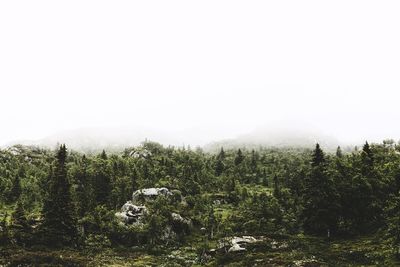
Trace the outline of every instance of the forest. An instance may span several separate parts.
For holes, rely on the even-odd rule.
[[[99,153],[84,153],[70,150],[64,144],[53,150],[29,146],[16,145],[0,150],[0,266],[400,266],[400,145],[392,140],[386,140],[381,143],[366,143],[360,147],[326,152],[318,143],[312,148],[288,147],[284,148],[262,147],[255,149],[219,149],[216,153],[206,152],[199,148],[164,146],[155,142],[147,141],[138,146],[119,151],[103,151]]]

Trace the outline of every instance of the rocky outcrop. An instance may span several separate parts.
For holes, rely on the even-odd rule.
[[[122,206],[121,211],[115,214],[118,219],[123,223],[132,225],[133,224],[139,225],[143,224],[145,216],[149,213],[146,207],[146,203],[154,200],[159,196],[171,196],[176,195],[181,202],[180,191],[174,192],[174,193],[167,188],[150,188],[142,189],[135,191],[132,195],[132,200],[127,202]],[[188,228],[192,226],[191,220],[183,217],[180,214],[172,212],[171,217],[173,226],[184,226]],[[172,236],[172,228],[168,229],[165,229],[165,236]]]
[[[172,194],[173,193],[169,191],[169,189],[162,187],[164,188],[149,188],[137,190],[132,194],[132,199],[133,203],[142,203],[148,201],[154,200],[155,199],[159,196],[161,195],[166,196],[171,196]]]
[[[181,215],[173,212],[172,214],[171,212],[171,216],[173,220],[173,221],[178,222],[185,225],[190,226],[191,226],[192,222],[190,219],[183,218]]]
[[[116,215],[121,221],[127,224],[141,224],[144,217],[147,213],[147,208],[143,205],[135,205],[131,202],[133,201],[129,201],[123,205],[121,209],[121,212],[117,212]]]

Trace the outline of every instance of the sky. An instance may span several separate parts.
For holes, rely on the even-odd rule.
[[[133,127],[172,132],[188,132],[193,140],[204,142],[233,137],[256,129],[278,124],[295,124],[313,128],[347,143],[362,140],[400,139],[400,1],[285,1],[217,1],[152,1],[20,1],[0,1],[0,145],[16,140],[37,139],[59,132],[88,127]]]

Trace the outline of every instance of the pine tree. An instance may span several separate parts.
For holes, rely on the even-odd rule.
[[[220,176],[223,172],[225,168],[224,161],[225,157],[225,153],[222,147],[221,150],[219,154],[217,155],[217,159],[215,167],[215,172],[216,176]]]
[[[75,178],[76,182],[77,183],[75,192],[76,194],[76,202],[77,214],[81,217],[85,216],[84,215],[88,210],[90,206],[89,199],[90,201],[91,191],[89,187],[88,176],[87,170],[88,164],[87,159],[85,155],[83,155],[80,163],[80,167],[77,173]]]
[[[22,190],[21,188],[20,175],[21,172],[19,172],[19,173],[15,178],[13,182],[13,184],[10,192],[10,196],[9,198],[11,202],[15,202],[20,197]]]
[[[45,201],[42,212],[43,216],[43,222],[39,231],[41,239],[45,242],[46,245],[58,246],[67,245],[74,245],[77,237],[77,230],[76,226],[77,224],[75,216],[75,209],[71,199],[70,184],[67,175],[66,159],[67,155],[67,151],[65,145],[61,145],[57,152],[54,173],[52,173],[51,178],[48,198]]]
[[[219,159],[224,160],[226,155],[225,156],[225,152],[222,146],[221,149],[217,157]]]
[[[7,223],[7,219],[8,215],[6,212],[3,216],[2,220],[0,222],[0,244],[6,245],[7,244],[10,242],[9,233],[9,227]]]
[[[343,157],[343,153],[341,148],[342,147],[338,146],[336,151],[336,155],[338,158],[342,158]]]
[[[132,174],[130,175],[131,185],[130,191],[133,192],[138,189],[138,173],[135,167],[134,169],[133,167]]]
[[[262,183],[264,186],[269,186],[268,179],[267,175],[266,170],[267,169],[263,168]]]
[[[234,162],[236,166],[240,165],[243,161],[244,160],[244,156],[241,150],[242,149],[238,149]]]
[[[393,198],[389,201],[389,205],[387,209],[388,221],[388,230],[389,238],[391,242],[394,253],[399,260],[400,258],[400,192],[397,192],[396,194],[391,197]]]
[[[379,172],[375,167],[375,155],[368,142],[366,142],[363,147],[361,154],[361,171],[362,179],[364,179],[364,183],[368,186],[370,190],[364,193],[364,197],[363,197],[365,209],[365,214],[360,219],[365,223],[360,224],[365,232],[371,230],[369,229],[377,228],[377,226],[383,222],[383,215],[385,203],[387,199],[388,192],[385,192],[384,188],[385,186],[382,177],[379,176]],[[373,217],[373,220],[370,218]]]
[[[311,162],[312,167],[318,167],[323,165],[325,161],[325,157],[324,153],[320,147],[321,146],[317,143],[314,152],[313,150],[312,159],[312,164]]]
[[[108,163],[107,156],[104,149],[99,158],[95,163],[95,167],[93,181],[95,195],[96,205],[110,205],[110,197],[112,189],[110,173]]]
[[[304,228],[307,232],[315,234],[327,234],[329,235],[336,230],[339,209],[338,204],[337,193],[332,179],[327,173],[324,154],[318,143],[313,153],[311,165],[312,167],[311,172],[305,182],[305,188],[303,197],[304,207],[303,214],[304,224]]]
[[[374,157],[369,144],[370,143],[366,142],[363,147],[363,149],[361,155],[362,162],[365,166],[370,167],[372,167],[374,159]]]
[[[274,185],[274,187],[273,194],[275,198],[279,199],[281,194],[279,182],[278,176],[275,174],[273,179]]]
[[[251,159],[250,166],[253,173],[255,173],[257,169],[257,165],[259,158],[258,152],[257,154],[254,149],[253,151],[252,149],[251,155]]]
[[[22,245],[23,246],[29,243],[30,241],[31,228],[26,217],[24,209],[21,201],[18,201],[15,209],[12,215],[10,229],[12,237],[18,245]]]
[[[103,150],[100,156],[101,159],[106,160],[108,159],[108,157],[105,151],[106,150]]]

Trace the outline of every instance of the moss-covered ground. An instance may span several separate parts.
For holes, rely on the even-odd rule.
[[[198,260],[198,252],[202,242],[200,237],[194,237],[189,241],[190,245],[172,248],[161,247],[156,249],[144,249],[135,247],[129,248],[111,248],[95,251],[90,251],[75,249],[52,250],[41,248],[33,248],[27,249],[8,247],[2,247],[0,257],[0,266],[203,266],[337,266],[400,266],[400,262],[393,257],[385,244],[377,235],[370,237],[362,237],[349,240],[343,239],[332,240],[303,236],[277,236],[268,238],[264,241],[249,245],[246,252],[230,253],[218,252],[214,255],[210,255],[201,265]],[[211,247],[216,242],[210,242]]]

